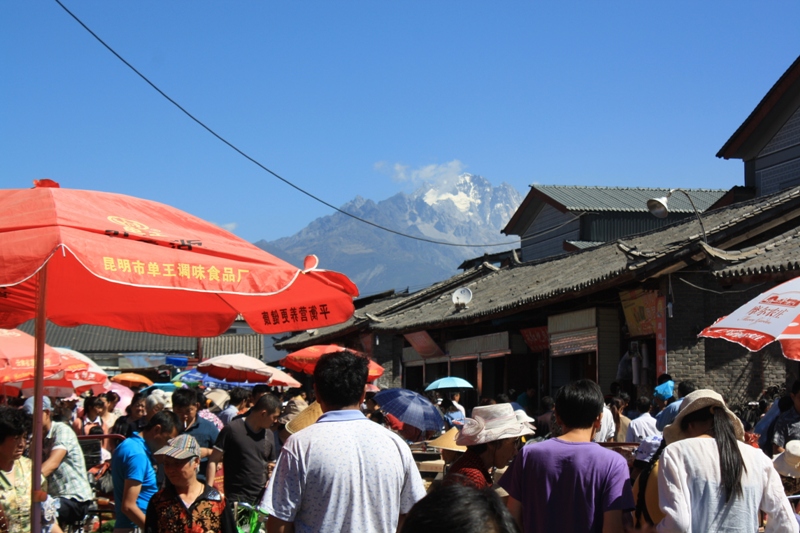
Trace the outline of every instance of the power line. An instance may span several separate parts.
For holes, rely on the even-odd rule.
[[[150,86],[157,92],[192,120],[220,141],[249,161],[292,188],[320,203],[342,214],[378,229],[403,237],[419,241],[446,246],[479,248],[505,246],[512,244],[508,242],[487,244],[465,244],[442,241],[407,234],[381,225],[353,214],[337,207],[279,175],[240,149],[192,114],[163,91],[117,52],[94,32],[80,19],[74,14],[59,0],[54,1],[102,45]]]

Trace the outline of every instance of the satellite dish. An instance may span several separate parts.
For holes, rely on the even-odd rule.
[[[469,288],[463,287],[458,289],[453,293],[452,298],[453,303],[457,309],[461,309],[466,308],[467,304],[471,301],[472,297],[472,292]]]

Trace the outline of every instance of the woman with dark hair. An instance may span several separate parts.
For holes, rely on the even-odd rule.
[[[74,420],[73,427],[77,435],[88,435],[92,426],[100,426],[103,430],[104,434],[108,433],[109,427],[104,423],[103,416],[105,413],[107,405],[106,399],[101,396],[89,396],[84,399],[83,408],[83,416]]]
[[[0,405],[0,533],[61,532],[55,520],[57,511],[54,500],[48,497],[42,505],[43,527],[31,527],[31,516],[32,467],[31,460],[23,456],[31,426],[31,417],[24,410]],[[46,490],[46,481],[42,476],[42,491]]]
[[[743,442],[744,430],[738,417],[728,409],[720,395],[713,391],[700,389],[685,396],[676,419],[664,429],[664,438],[668,444],[659,462],[658,481],[659,503],[665,518],[657,525],[657,531],[736,532],[753,532],[759,528],[759,510],[769,516],[765,532],[797,532],[797,524],[794,514],[784,493],[780,478],[771,461],[759,450]]]
[[[492,489],[481,490],[460,485],[452,485],[435,490],[414,505],[408,514],[402,526],[401,533],[517,533],[518,529],[511,515],[498,494]]]
[[[463,427],[465,420],[465,416],[449,398],[443,398],[440,408],[444,415],[445,422],[448,429],[455,427],[455,428],[459,428]]]
[[[111,430],[112,434],[122,435],[127,438],[131,436],[134,431],[139,431],[144,427],[146,411],[145,404],[145,399],[141,393],[135,393],[126,409],[126,414],[118,418],[115,422]]]
[[[442,485],[460,484],[482,489],[492,487],[493,481],[491,473],[493,469],[507,466],[517,453],[517,445],[520,438],[535,433],[527,424],[519,421],[510,403],[502,403],[494,405],[474,407],[471,418],[467,418],[456,439],[457,445],[466,447],[466,452],[455,461],[442,481]]]

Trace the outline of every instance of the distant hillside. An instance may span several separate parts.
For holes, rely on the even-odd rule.
[[[520,193],[505,182],[495,188],[481,176],[462,174],[453,186],[444,189],[425,184],[412,194],[399,193],[378,203],[358,197],[344,205],[342,209],[383,226],[417,236],[449,242],[470,244],[508,242],[508,247],[476,248],[441,246],[401,237],[371,227],[339,213],[317,219],[295,235],[269,242],[262,240],[255,244],[263,249],[296,265],[302,265],[303,258],[311,252],[319,256],[321,268],[339,271],[349,276],[358,285],[362,296],[390,289],[418,288],[453,275],[462,261],[490,252],[496,252],[518,246],[519,238],[509,238],[500,233],[521,202]]]

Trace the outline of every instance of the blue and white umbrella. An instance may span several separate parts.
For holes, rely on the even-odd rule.
[[[200,383],[205,386],[211,388],[227,390],[230,390],[236,387],[241,387],[251,389],[258,383],[244,382],[231,382],[214,378],[213,378],[194,369],[184,373],[179,377],[179,381],[183,383]]]
[[[438,431],[442,429],[444,422],[439,409],[426,398],[418,393],[403,388],[392,388],[377,392],[373,399],[385,413],[391,414],[404,423],[424,431]]]
[[[452,376],[448,377],[442,378],[431,383],[425,390],[429,391],[445,389],[473,389],[474,387],[467,381],[461,378]]]

